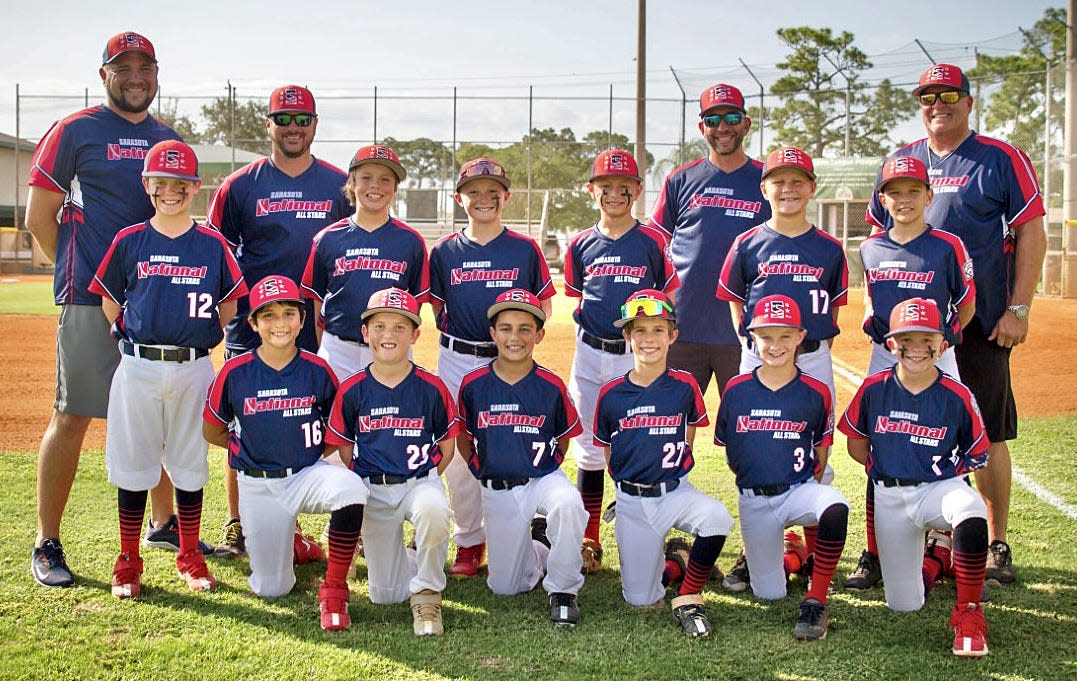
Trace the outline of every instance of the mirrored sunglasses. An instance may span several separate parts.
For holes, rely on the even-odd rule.
[[[315,117],[311,114],[307,113],[275,113],[268,117],[278,126],[283,127],[287,127],[293,122],[299,127],[307,127],[311,125]]]
[[[920,103],[925,106],[933,106],[939,99],[942,103],[950,105],[955,104],[963,97],[963,92],[956,90],[951,90],[938,93],[926,93],[919,96]]]
[[[621,307],[621,319],[629,319],[637,317],[653,317],[672,318],[673,314],[673,309],[667,302],[651,298],[639,298],[628,301]]]
[[[722,114],[712,114],[703,116],[702,120],[705,126],[709,128],[717,128],[724,121],[727,125],[732,126],[740,125],[744,118],[744,114],[737,112],[729,112]]]

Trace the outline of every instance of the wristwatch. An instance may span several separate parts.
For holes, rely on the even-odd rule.
[[[1030,309],[1028,305],[1014,304],[1007,307],[1007,311],[1012,312],[1018,320],[1028,320],[1030,313]]]

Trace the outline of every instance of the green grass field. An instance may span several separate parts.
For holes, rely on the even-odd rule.
[[[901,615],[886,609],[881,589],[859,595],[837,591],[831,598],[831,630],[828,639],[804,645],[791,639],[791,629],[805,584],[793,581],[788,598],[766,604],[747,594],[728,595],[712,582],[704,593],[715,635],[698,642],[684,638],[667,609],[649,613],[629,608],[621,598],[612,525],[603,525],[607,570],[588,578],[580,597],[584,621],[572,631],[551,628],[542,590],[510,598],[493,597],[481,580],[450,581],[445,593],[445,636],[434,639],[415,639],[407,606],[372,606],[366,596],[363,568],[352,586],[352,629],[336,635],[318,627],[316,590],[323,566],[300,566],[296,588],[288,597],[266,602],[253,596],[246,583],[246,562],[210,561],[221,588],[210,594],[190,594],[175,573],[172,553],[147,550],[142,599],[120,602],[109,594],[110,570],[118,548],[115,491],[106,478],[102,452],[85,452],[65,519],[65,547],[79,583],[73,589],[55,590],[37,586],[28,573],[35,523],[35,451],[0,454],[0,605],[0,678],[161,679],[301,678],[322,679],[703,679],[800,680],[941,679],[1048,680],[1077,678],[1077,551],[1074,547],[1074,521],[1015,484],[1010,538],[1020,571],[1018,584],[995,591],[987,610],[991,656],[979,661],[955,659],[949,651],[951,636],[946,625],[953,599],[952,583],[938,586],[921,612]],[[1031,477],[1070,504],[1077,504],[1077,491],[1071,455],[1077,448],[1077,418],[1023,420],[1022,438],[1013,448],[1015,462]],[[863,472],[845,453],[841,436],[832,456],[839,487],[852,503],[849,541],[836,579],[844,579],[863,547]],[[692,482],[721,499],[736,517],[732,477],[706,428],[699,433]],[[223,451],[212,449],[203,536],[212,540],[225,517],[220,471]],[[0,286],[0,312],[12,300],[29,303],[34,295]],[[740,545],[738,525],[718,562],[728,570]],[[319,535],[325,517],[305,517],[307,532]]]

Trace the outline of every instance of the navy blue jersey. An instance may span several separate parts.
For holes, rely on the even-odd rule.
[[[717,168],[705,157],[673,170],[667,177],[651,212],[650,226],[666,233],[670,241],[669,253],[681,283],[674,302],[681,341],[736,346],[738,341],[727,305],[717,302],[714,297],[721,266],[736,236],[771,217],[770,205],[762,198],[760,187],[763,163],[752,159],[731,173],[726,173]]]
[[[566,255],[564,269],[566,295],[581,298],[572,316],[583,330],[597,337],[616,341],[622,337],[620,329],[614,326],[614,321],[620,319],[620,307],[632,293],[642,289],[655,289],[670,293],[678,287],[679,281],[676,271],[664,251],[664,238],[657,230],[638,224],[616,239],[606,237],[596,225],[573,236]]]
[[[896,478],[929,482],[958,476],[986,465],[989,445],[981,414],[973,396],[966,386],[942,372],[930,387],[914,396],[902,385],[896,376],[897,366],[866,377],[841,419],[838,429],[851,439],[870,440],[869,469],[871,479]]]
[[[284,275],[298,282],[302,279],[303,269],[315,235],[325,227],[346,218],[351,209],[342,189],[348,176],[340,169],[316,159],[306,171],[294,178],[277,169],[267,157],[247,165],[225,178],[212,197],[206,224],[222,233],[234,249],[245,279],[250,286],[271,274]],[[261,342],[246,321],[250,301],[240,301],[238,313],[226,330],[226,347],[233,353],[255,348]],[[306,319],[296,345],[312,352],[317,350],[312,303],[308,301]]]
[[[354,445],[351,469],[364,478],[379,473],[409,477],[427,473],[438,466],[442,457],[438,442],[457,435],[460,430],[452,397],[442,381],[422,367],[414,366],[402,382],[391,388],[380,383],[367,368],[355,373],[342,383],[334,403],[328,426],[327,443],[331,445]]]
[[[739,322],[739,331],[746,338],[750,338],[747,328],[757,301],[768,295],[779,294],[792,298],[800,309],[803,327],[807,330],[806,340],[821,341],[835,336],[840,332],[832,310],[847,303],[848,269],[843,247],[838,240],[814,226],[800,236],[792,237],[781,234],[764,223],[746,232],[736,239],[722,268],[716,295],[720,300],[744,303],[744,314]]]
[[[437,328],[452,336],[472,342],[490,342],[489,321],[485,313],[500,294],[511,288],[524,288],[544,300],[554,296],[555,292],[546,262],[536,242],[528,236],[507,228],[484,246],[472,241],[461,231],[443,237],[434,246],[430,255],[430,299],[432,303],[443,306],[437,316]]]
[[[972,133],[951,153],[940,159],[931,152],[926,138],[898,150],[894,155],[914,156],[929,167],[929,176],[935,196],[925,212],[925,219],[929,224],[938,225],[957,235],[966,246],[976,267],[976,315],[986,332],[992,330],[1007,307],[1011,291],[1014,245],[1011,230],[1045,213],[1036,173],[1024,152],[1002,141]],[[867,210],[867,222],[880,227],[889,227],[892,219],[881,204],[876,191]]]
[[[726,448],[726,455],[738,487],[747,488],[797,484],[806,481],[813,476],[815,465],[814,447],[831,447],[833,434],[833,407],[827,385],[797,370],[796,378],[777,390],[772,390],[759,381],[755,372],[738,375],[729,381],[723,394],[716,419],[714,443]]]
[[[687,428],[705,426],[709,423],[702,395],[697,383],[690,373],[667,368],[667,372],[645,387],[633,383],[626,375],[611,381],[602,388],[598,397],[594,422],[594,445],[612,449],[608,472],[615,481],[628,481],[640,484],[653,484],[679,478],[687,474],[695,464],[687,439]]]
[[[140,180],[146,152],[159,141],[182,138],[169,127],[150,115],[135,125],[103,105],[97,105],[68,116],[53,124],[38,143],[28,181],[28,186],[66,194],[60,215],[54,278],[54,298],[56,304],[100,305],[100,297],[89,292],[88,288],[102,258],[118,232],[128,226],[150,218],[155,212]]]
[[[220,303],[246,297],[247,289],[238,265],[220,233],[195,223],[183,234],[173,238],[159,232],[147,221],[121,230],[104,256],[89,289],[91,293],[108,297],[122,308],[120,317],[113,324],[113,336],[139,344],[176,346],[209,349],[217,346],[223,338],[218,307]]]
[[[228,448],[229,465],[237,470],[254,469],[267,470],[300,469],[313,464],[323,456],[325,429],[337,387],[337,381],[329,365],[315,354],[300,350],[292,361],[280,371],[266,365],[253,350],[239,355],[225,362],[210,387],[203,417],[208,423],[231,426]]]
[[[947,343],[954,345],[960,342],[959,306],[973,303],[975,299],[975,286],[973,280],[973,264],[961,240],[951,233],[929,227],[924,233],[906,244],[899,244],[891,239],[888,232],[878,232],[862,242],[859,250],[864,269],[870,312],[864,321],[864,330],[876,343],[883,344],[889,331],[889,318],[894,307],[911,297],[921,297],[935,301],[945,321]]]
[[[459,395],[459,413],[463,427],[471,441],[473,451],[468,464],[475,477],[500,479],[526,477],[541,477],[558,470],[564,456],[557,440],[574,437],[582,431],[576,408],[567,394],[563,380],[537,363],[528,375],[511,385],[497,376],[490,363],[466,374],[462,380]]]
[[[353,218],[346,218],[322,230],[314,239],[302,278],[302,287],[322,303],[322,315],[325,331],[348,340],[361,341],[361,318],[372,293],[393,287],[409,291],[421,304],[429,294],[429,275],[426,246],[422,236],[406,224],[393,218],[373,231],[368,231],[354,223]]]

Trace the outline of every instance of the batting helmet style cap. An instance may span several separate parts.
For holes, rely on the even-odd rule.
[[[515,288],[502,293],[496,298],[495,303],[488,308],[487,317],[492,320],[499,312],[506,310],[517,310],[530,313],[542,322],[546,322],[546,315],[541,306],[541,302],[536,295],[525,289]]]
[[[102,59],[102,65],[109,64],[123,54],[129,52],[139,52],[148,56],[152,61],[156,62],[155,50],[153,44],[145,37],[130,30],[111,37],[107,42],[104,49]]]
[[[269,304],[276,302],[292,302],[303,303],[299,288],[295,281],[283,275],[269,275],[261,280],[250,289],[249,295],[250,309],[249,316],[253,317],[259,310]]]
[[[142,177],[147,178],[155,177],[176,179],[194,182],[200,181],[197,156],[190,146],[178,140],[165,140],[157,143],[146,153]]]
[[[752,329],[771,327],[788,327],[803,329],[799,307],[793,299],[780,293],[766,296],[758,301],[753,312],[753,317],[747,328]]]
[[[307,113],[317,116],[314,98],[310,90],[298,85],[284,85],[274,89],[270,97],[268,114],[285,113]]]
[[[394,174],[399,182],[404,180],[406,176],[406,171],[402,165],[396,153],[390,147],[375,144],[362,147],[353,156],[349,165],[349,172],[362,165],[369,163],[379,164],[388,167]]]
[[[966,93],[970,92],[969,80],[958,66],[944,63],[934,65],[922,73],[919,79],[918,87],[912,91],[913,96],[918,96],[927,88],[933,86],[948,86]]]
[[[502,185],[507,191],[510,187],[510,181],[503,166],[487,157],[480,157],[464,163],[461,167],[456,186],[456,191],[460,190],[467,182],[478,179],[490,179]]]
[[[894,307],[890,316],[890,330],[886,338],[905,333],[920,332],[936,334],[943,334],[943,325],[942,316],[936,301],[917,297],[906,300]]]
[[[621,318],[614,321],[614,327],[621,328],[635,319],[650,318],[660,318],[669,320],[675,323],[676,319],[673,308],[664,292],[653,289],[642,289],[629,296],[625,303],[621,308]]]
[[[925,164],[917,158],[909,156],[896,156],[887,159],[884,163],[881,178],[876,188],[878,192],[883,192],[887,183],[893,180],[905,178],[915,180],[930,188],[930,182]]]
[[[366,308],[361,315],[363,322],[369,317],[382,312],[389,312],[399,314],[409,319],[418,327],[422,323],[419,314],[419,304],[416,298],[407,291],[394,287],[375,292],[370,296]]]
[[[744,97],[740,90],[734,86],[723,83],[718,83],[707,88],[700,94],[700,117],[711,109],[719,107],[730,107],[744,113]]]
[[[593,181],[599,177],[616,176],[642,181],[636,160],[629,152],[619,149],[609,149],[599,154],[594,161],[589,181]]]
[[[795,147],[788,146],[775,149],[767,157],[761,179],[765,178],[771,173],[782,168],[793,168],[804,172],[812,181],[816,180],[813,162],[810,156],[802,150]]]

